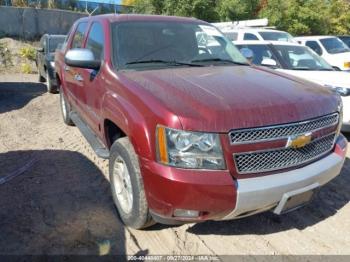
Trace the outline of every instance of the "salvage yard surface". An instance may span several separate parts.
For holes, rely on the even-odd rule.
[[[172,226],[156,225],[144,231],[139,231],[125,228],[119,220],[112,202],[107,172],[107,162],[96,157],[76,127],[65,126],[61,118],[58,95],[47,94],[45,85],[36,82],[38,75],[0,75],[0,254],[89,254],[100,255],[104,254],[153,255],[181,255],[274,254],[350,254],[350,159],[348,158],[340,176],[322,188],[318,195],[311,205],[280,217],[267,213],[239,220]]]

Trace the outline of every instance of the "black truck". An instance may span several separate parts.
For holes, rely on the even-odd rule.
[[[54,59],[55,51],[64,41],[66,36],[64,35],[54,35],[44,34],[40,40],[40,45],[37,49],[36,62],[37,68],[38,66],[39,80],[41,82],[46,82],[47,88],[48,93],[56,93],[58,90],[56,78],[55,73]]]

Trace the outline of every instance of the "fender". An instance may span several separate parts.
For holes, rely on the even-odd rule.
[[[102,107],[102,115],[104,120],[108,119],[120,128],[129,138],[134,147],[136,154],[147,159],[156,159],[156,149],[155,136],[157,124],[167,124],[161,122],[160,118],[158,123],[154,117],[147,117],[147,112],[142,113],[131,103],[123,97],[113,92],[108,91],[103,98]],[[176,116],[177,121],[173,121],[173,128],[182,129],[179,118]],[[174,119],[174,115],[168,112],[169,117]],[[105,129],[103,124],[103,133],[107,134]],[[106,134],[104,141],[107,144]]]

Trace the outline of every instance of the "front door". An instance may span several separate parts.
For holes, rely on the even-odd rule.
[[[102,121],[101,121],[100,117],[101,113],[100,111],[103,92],[104,88],[103,79],[101,76],[102,72],[99,72],[102,70],[80,69],[80,73],[84,83],[84,91],[85,93],[83,104],[87,123],[97,135],[101,130],[99,126]],[[95,60],[100,60],[102,65],[104,60],[104,50],[105,36],[103,27],[101,23],[97,22],[92,22],[87,38],[85,48],[91,50],[94,55]]]
[[[79,74],[80,68],[71,67],[65,64],[64,69],[66,88],[67,92],[69,92],[69,96],[73,98],[74,107],[79,113],[82,112],[82,105],[81,107],[82,100],[81,96],[83,95],[82,93],[83,83]],[[79,23],[73,36],[70,46],[66,51],[77,48],[82,48],[84,40],[85,33],[87,28],[87,22]]]

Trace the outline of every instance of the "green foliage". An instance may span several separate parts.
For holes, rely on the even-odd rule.
[[[350,34],[350,2],[346,0],[247,0],[125,0],[124,3],[134,5],[134,13],[162,14],[194,17],[208,21],[232,21],[268,17],[270,25],[274,25],[279,29],[287,31],[295,35],[324,34]]]
[[[25,74],[29,74],[32,73],[32,69],[30,64],[26,63],[22,63],[21,68],[21,72]]]
[[[36,51],[34,47],[30,46],[28,47],[23,47],[21,48],[19,54],[20,52],[21,57],[25,58],[31,61],[35,61],[36,57]]]
[[[6,66],[11,66],[12,64],[12,58],[11,53],[6,44],[4,43],[0,43],[0,65]]]
[[[12,0],[12,6],[21,7],[28,7],[29,3],[28,4],[28,0]]]
[[[274,25],[278,28],[289,32],[294,35],[323,34],[328,33],[329,25],[329,15],[332,15],[328,12],[329,6],[329,1],[325,0],[291,0],[287,1],[275,0],[269,0],[267,5],[260,11],[259,16],[269,18],[270,24]]]
[[[251,19],[255,18],[259,7],[260,5],[260,0],[221,0],[217,8],[220,18],[220,20],[225,21],[233,21]]]

